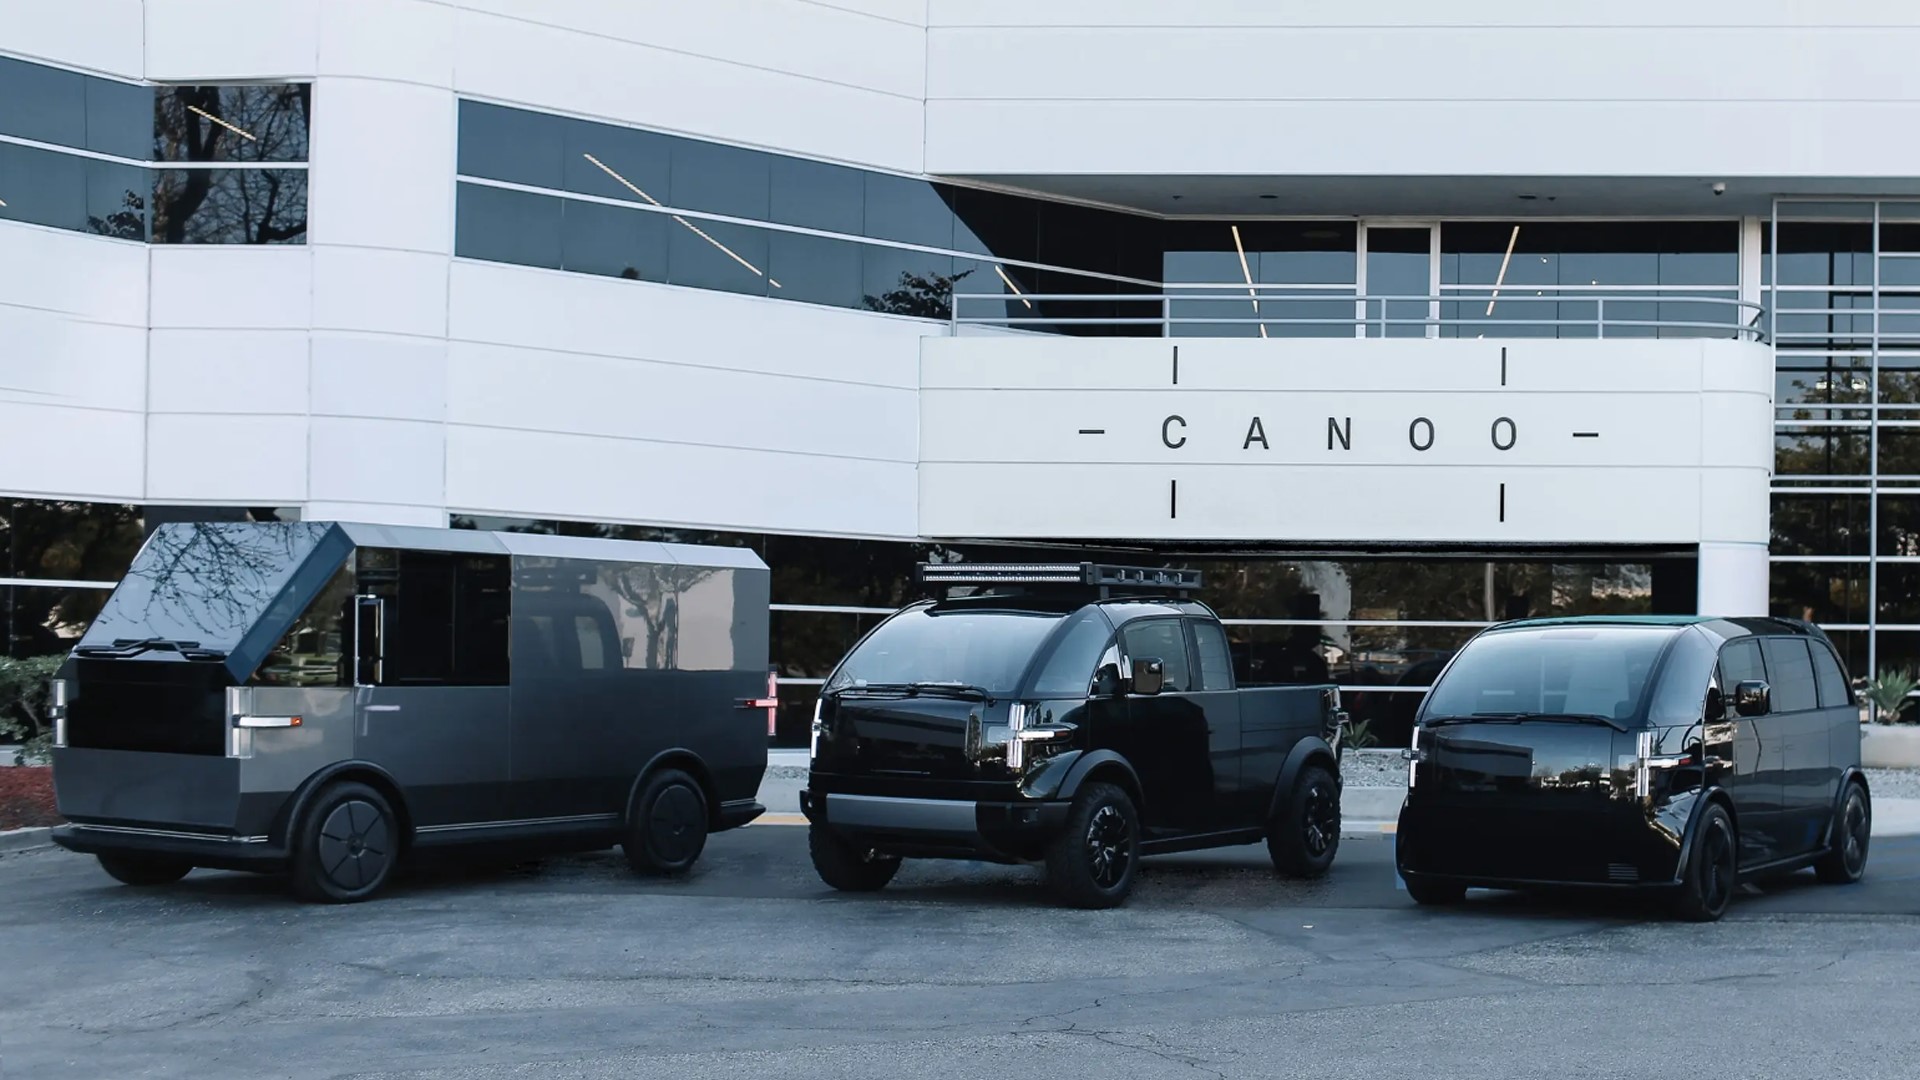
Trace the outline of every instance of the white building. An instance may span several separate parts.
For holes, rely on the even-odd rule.
[[[1383,3],[1105,0],[0,0],[0,619],[14,653],[49,651],[78,628],[154,520],[247,513],[389,522],[718,534],[758,546],[775,568],[775,653],[796,701],[874,616],[898,603],[928,545],[1069,542],[1143,558],[1206,562],[1216,603],[1250,650],[1285,665],[1318,640],[1344,683],[1393,686],[1358,707],[1402,718],[1437,660],[1485,621],[1519,613],[1639,610],[1802,615],[1825,623],[1858,678],[1920,654],[1920,141],[1920,83],[1906,74],[1920,13],[1894,0],[1823,6],[1778,0]]]

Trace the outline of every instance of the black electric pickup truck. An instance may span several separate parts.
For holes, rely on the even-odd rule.
[[[1226,633],[1211,609],[1190,597],[1200,584],[1198,571],[1082,565],[928,565],[920,579],[947,596],[908,605],[867,633],[823,683],[813,726],[809,780],[801,798],[814,865],[825,883],[840,890],[873,891],[889,883],[905,856],[1043,864],[1054,895],[1073,907],[1110,907],[1125,901],[1141,855],[1266,841],[1277,870],[1302,878],[1326,873],[1340,839],[1340,702],[1332,685],[1255,687],[1237,686]]]

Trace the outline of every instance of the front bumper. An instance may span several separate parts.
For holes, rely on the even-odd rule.
[[[1047,842],[1063,828],[1070,805],[1064,801],[991,801],[921,798],[821,792],[809,789],[800,791],[800,806],[809,822],[889,854],[916,857],[975,859],[1000,862],[1028,862],[1043,858]]]
[[[266,837],[240,837],[121,826],[71,824],[53,829],[51,838],[58,846],[80,853],[145,855],[179,859],[203,868],[265,872],[284,870],[289,862],[288,850]]]
[[[1403,878],[1444,880],[1490,888],[1527,888],[1562,885],[1625,888],[1665,888],[1678,884],[1687,815],[1682,805],[1650,812],[1632,804],[1575,811],[1437,803],[1410,798],[1403,806],[1396,831],[1396,867]]]

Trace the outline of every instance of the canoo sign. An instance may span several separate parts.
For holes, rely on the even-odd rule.
[[[946,538],[1249,540],[1307,543],[1366,543],[1762,545],[1768,540],[1772,357],[1765,346],[1730,341],[1138,340],[955,337],[925,341],[922,356],[920,488],[922,534]]]

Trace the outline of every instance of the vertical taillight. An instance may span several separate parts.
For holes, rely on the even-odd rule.
[[[1649,797],[1651,788],[1651,759],[1654,751],[1655,733],[1649,730],[1637,732],[1636,741],[1636,761],[1634,783],[1635,798],[1644,799]]]
[[[52,722],[53,732],[53,746],[60,748],[68,747],[68,723],[69,685],[66,679],[56,678],[51,681],[49,691],[49,716]]]
[[[1423,753],[1420,747],[1421,728],[1416,724],[1412,729],[1410,745],[1403,753],[1408,763],[1407,786],[1410,790],[1415,786],[1418,765],[1422,759]]]

